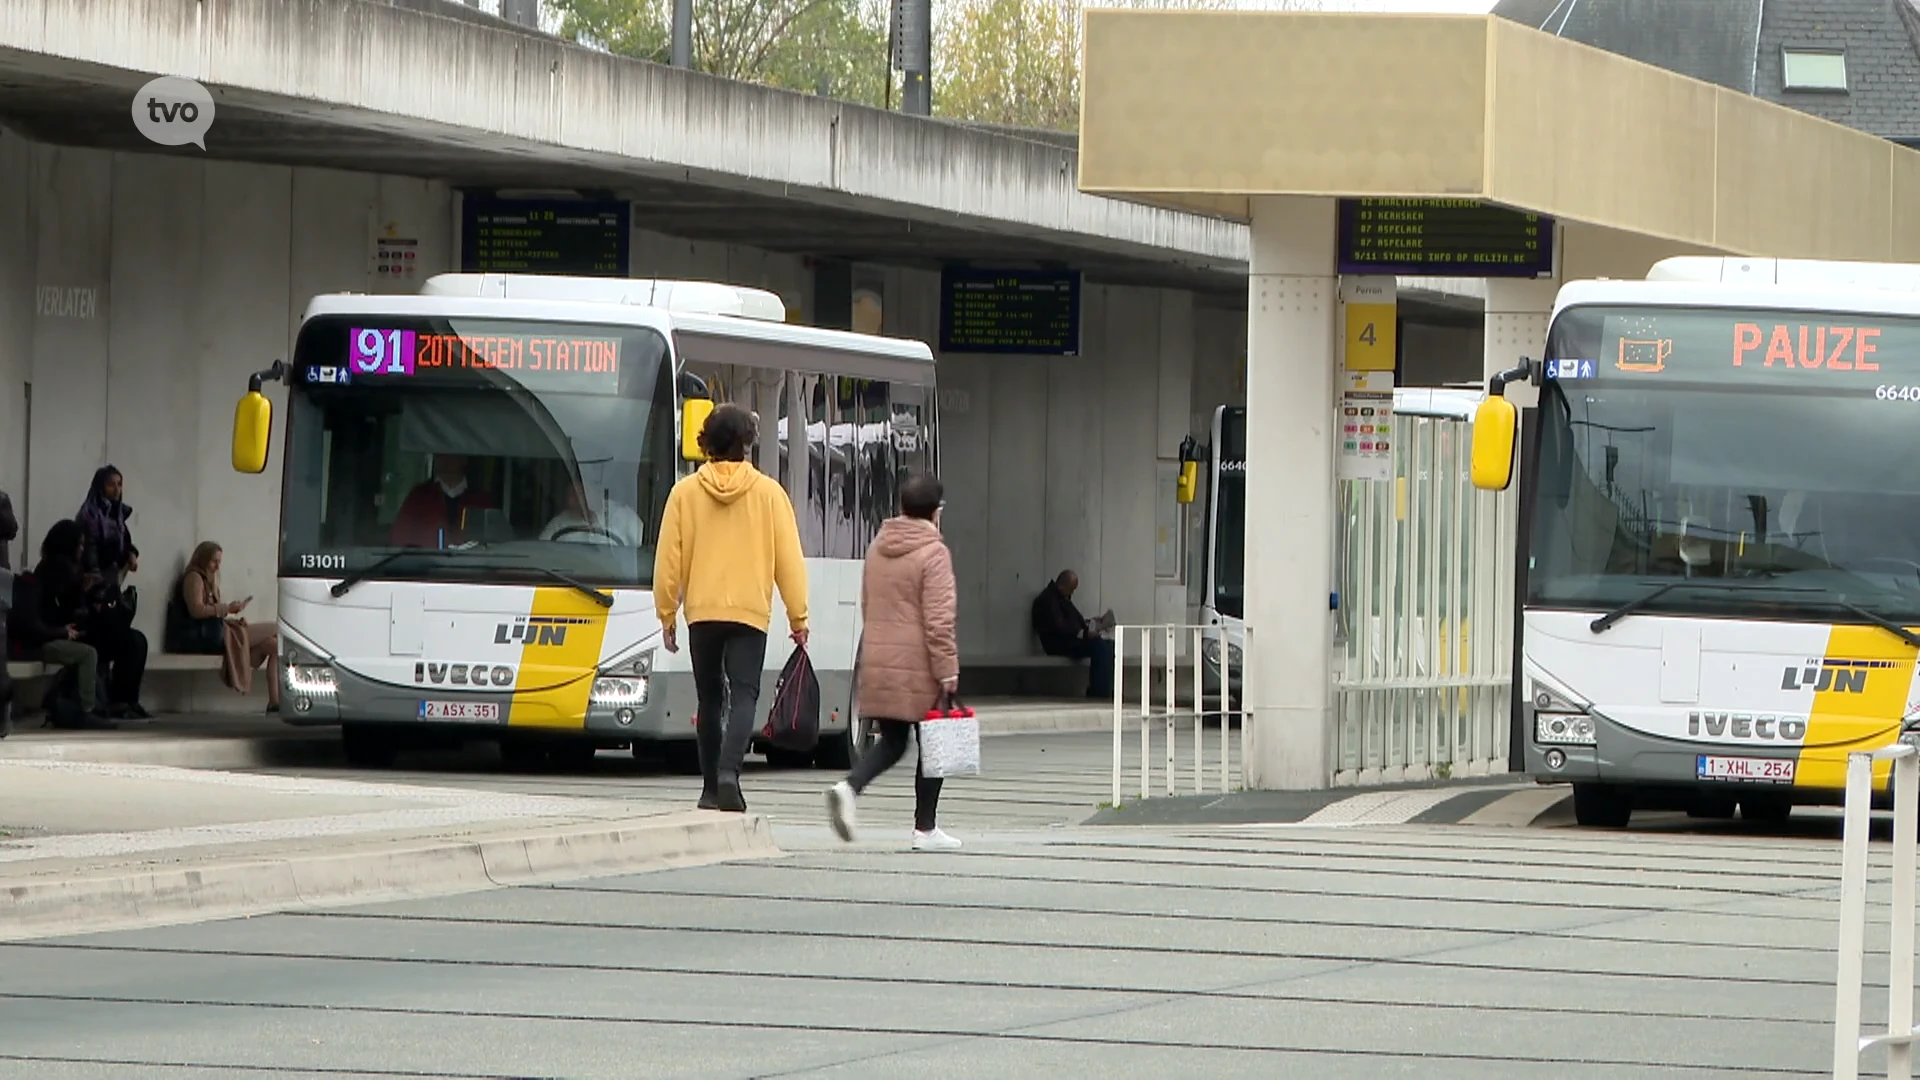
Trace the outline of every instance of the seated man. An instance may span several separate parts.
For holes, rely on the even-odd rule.
[[[644,538],[644,525],[634,509],[609,499],[600,511],[590,508],[588,498],[579,483],[569,488],[567,507],[543,528],[540,535],[540,540],[607,545],[641,546]]]
[[[486,493],[470,489],[467,482],[467,458],[457,454],[439,454],[434,456],[434,477],[418,485],[406,496],[392,526],[392,543],[399,546],[437,548],[456,546],[467,539],[465,519],[469,510],[495,509],[495,503]]]
[[[1088,696],[1092,698],[1110,697],[1113,692],[1114,643],[1101,635],[1102,630],[1111,626],[1112,616],[1110,612],[1097,621],[1088,621],[1073,604],[1072,597],[1079,584],[1077,574],[1070,570],[1061,572],[1034,600],[1032,606],[1032,627],[1046,655],[1090,660]]]
[[[69,719],[74,726],[116,728],[98,694],[98,676],[105,658],[82,627],[89,617],[82,567],[84,536],[78,523],[63,519],[50,529],[42,545],[42,558],[31,573],[15,576],[7,636],[12,657],[32,659],[70,671],[75,679],[81,714]],[[136,680],[144,668],[144,639],[140,640],[141,652],[131,669]],[[62,719],[50,708],[50,722]]]

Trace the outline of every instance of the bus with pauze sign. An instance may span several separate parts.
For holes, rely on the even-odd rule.
[[[1920,737],[1920,470],[1911,433],[1920,417],[1920,266],[1687,256],[1658,263],[1644,281],[1577,281],[1563,286],[1555,303],[1543,357],[1494,377],[1475,419],[1473,479],[1483,489],[1505,489],[1518,461],[1520,519],[1514,739],[1534,780],[1571,783],[1578,823],[1620,828],[1637,809],[1682,809],[1696,816],[1781,820],[1797,805],[1840,803],[1848,754]],[[1521,382],[1537,387],[1538,404],[1521,410],[1504,395]],[[1876,789],[1887,795],[1887,766],[1876,765]]]
[[[406,745],[493,740],[513,764],[578,763],[609,747],[659,754],[695,772],[694,689],[685,651],[665,654],[650,589],[667,492],[703,459],[695,436],[717,401],[739,403],[761,418],[753,463],[788,489],[798,521],[810,582],[810,655],[822,688],[821,742],[811,754],[768,747],[769,757],[844,769],[866,736],[850,700],[858,640],[860,556],[894,506],[900,478],[935,466],[934,361],[926,343],[788,324],[783,300],[770,292],[711,283],[492,274],[442,274],[413,296],[323,295],[310,302],[291,361],[255,376],[235,415],[233,467],[255,475],[266,469],[272,408],[262,392],[270,379],[286,385],[278,605],[284,720],[295,725],[341,725],[348,758],[357,765],[385,765]],[[765,704],[791,647],[774,633],[763,673]]]

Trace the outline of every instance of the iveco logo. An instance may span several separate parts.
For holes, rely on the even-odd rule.
[[[1804,667],[1790,666],[1784,670],[1781,689],[1794,690],[1810,687],[1818,692],[1864,693],[1868,671],[1876,669],[1891,669],[1896,665],[1891,660],[1855,660],[1830,658],[1809,659]]]
[[[515,670],[505,665],[417,662],[415,666],[415,680],[417,684],[468,686],[484,688],[504,688],[515,684]]]
[[[1747,740],[1774,740],[1797,741],[1805,737],[1808,722],[1806,717],[1763,714],[1689,712],[1689,735],[1727,736]]]
[[[565,644],[568,626],[588,625],[592,620],[582,617],[552,616],[530,616],[518,618],[509,623],[501,623],[496,626],[495,643],[500,645],[519,644],[534,646],[560,646]]]

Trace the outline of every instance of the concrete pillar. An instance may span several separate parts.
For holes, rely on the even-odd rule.
[[[1245,769],[1248,788],[1303,791],[1324,788],[1330,783],[1332,627],[1330,607],[1335,494],[1334,440],[1336,353],[1335,201],[1328,197],[1255,197],[1252,210],[1247,372],[1248,431],[1245,611],[1250,630],[1244,689],[1251,714]]]
[[[1484,374],[1489,375],[1514,367],[1522,356],[1536,358],[1542,355],[1549,318],[1559,283],[1550,279],[1527,280],[1489,279],[1486,283],[1484,342]]]

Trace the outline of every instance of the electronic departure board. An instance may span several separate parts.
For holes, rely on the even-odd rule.
[[[1499,277],[1547,277],[1553,273],[1553,220],[1546,216],[1518,211],[1469,199],[1429,198],[1363,198],[1339,200],[1339,272],[1343,274],[1380,275]]]
[[[1081,275],[1072,271],[994,270],[949,267],[943,270],[940,321],[940,351],[958,353],[1021,354],[1077,356],[1080,350]]]
[[[630,205],[622,201],[552,200],[505,200],[471,196],[463,199],[461,264],[463,271],[619,277],[627,276],[630,239]]]

